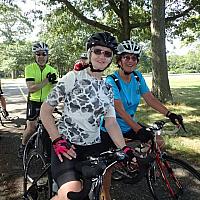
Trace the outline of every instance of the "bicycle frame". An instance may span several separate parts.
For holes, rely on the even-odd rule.
[[[79,166],[77,165],[75,166],[76,170],[82,173],[83,177],[83,189],[79,192],[68,192],[67,197],[68,195],[68,198],[73,200],[77,199],[82,200],[87,197],[88,194],[90,198],[90,200],[99,200],[103,181],[103,177],[105,174],[108,168],[109,168],[118,162],[122,162],[125,158],[125,153],[121,150],[118,149],[116,150],[104,152],[100,155],[101,156],[96,158],[92,157],[89,157],[88,160],[84,161],[80,161]],[[86,168],[83,167],[86,166]]]
[[[168,189],[171,196],[172,197],[176,197],[176,195],[171,186],[170,185],[169,181],[166,175],[164,168],[166,168],[172,178],[175,182],[178,188],[182,190],[182,187],[178,180],[175,176],[173,170],[170,166],[170,165],[166,160],[163,167],[162,161],[163,157],[167,154],[161,150],[157,142],[157,131],[154,131],[155,134],[154,137],[153,145],[148,149],[147,154],[152,151],[155,153],[155,161],[157,165],[158,166],[161,173],[161,175]],[[174,131],[177,132],[180,128],[180,127]]]

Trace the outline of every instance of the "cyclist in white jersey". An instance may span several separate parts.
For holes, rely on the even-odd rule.
[[[59,187],[58,193],[59,194],[52,199],[67,200],[66,195],[69,191],[80,191],[82,186],[80,179],[80,174],[75,171],[74,167],[79,160],[84,160],[88,155],[97,156],[102,152],[106,150],[101,142],[100,131],[100,122],[101,116],[105,116],[105,125],[110,136],[117,147],[123,149],[125,153],[127,153],[131,159],[134,157],[132,148],[126,146],[120,129],[116,121],[112,89],[102,78],[102,73],[111,64],[117,43],[115,38],[109,32],[100,32],[92,35],[87,42],[87,49],[89,65],[86,69],[76,72],[74,70],[66,74],[58,83],[41,107],[41,118],[43,123],[51,138],[53,145],[51,159],[51,167],[52,175]],[[54,122],[52,115],[54,108],[61,100],[64,100],[64,111],[57,128]]]

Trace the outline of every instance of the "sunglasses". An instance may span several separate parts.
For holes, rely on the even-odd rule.
[[[125,61],[130,61],[131,58],[133,61],[137,61],[137,57],[133,56],[125,55],[127,56],[123,56],[123,59],[127,60]]]
[[[109,51],[104,51],[100,49],[94,49],[91,51],[95,53],[94,54],[98,55],[105,54],[103,55],[107,58],[109,58],[113,56],[113,53]]]
[[[41,53],[36,53],[35,55],[39,57],[39,56],[43,56],[43,57],[47,56],[47,53],[45,52]]]

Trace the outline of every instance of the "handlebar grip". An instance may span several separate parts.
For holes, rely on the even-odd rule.
[[[89,193],[92,186],[92,180],[90,179],[84,179],[83,182],[83,189],[79,192],[69,192],[67,193],[67,197],[72,200],[78,200],[76,199],[83,200],[87,197],[87,196]]]

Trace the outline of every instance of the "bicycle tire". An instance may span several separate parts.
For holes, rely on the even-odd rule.
[[[185,162],[179,159],[176,159],[171,156],[164,154],[161,159],[161,166],[164,168],[161,170],[160,166],[156,160],[149,169],[147,175],[147,181],[150,191],[152,195],[155,200],[163,200],[161,199],[170,200],[186,200],[190,199],[191,200],[195,200],[199,199],[200,183],[200,173],[191,166]],[[169,183],[168,188],[166,182],[163,177],[164,177],[163,174],[165,174],[166,178]],[[170,187],[171,189],[172,193],[170,193]]]
[[[47,164],[44,157],[41,153],[34,149],[35,150],[31,150],[29,158],[28,158],[24,173],[24,182],[23,186],[24,192],[24,198],[29,200],[36,199],[38,200],[49,199],[52,197],[52,180],[51,175],[50,168],[47,169]]]
[[[42,126],[38,126],[37,131],[31,136],[26,145],[25,148],[23,156],[23,165],[24,169],[25,169],[27,161],[30,156],[30,152],[33,150],[37,150],[37,152],[40,152],[43,156],[45,159],[49,159],[50,161],[50,154],[49,156],[50,152],[47,156],[46,150],[45,152],[45,148],[44,146],[47,141],[44,141],[44,138],[42,138],[43,131]]]
[[[37,148],[35,146],[35,141],[37,136],[37,132],[35,132],[30,138],[27,143],[25,147],[24,153],[23,156],[23,166],[25,171],[27,160],[28,162],[28,158],[30,157],[31,150],[32,151]]]

